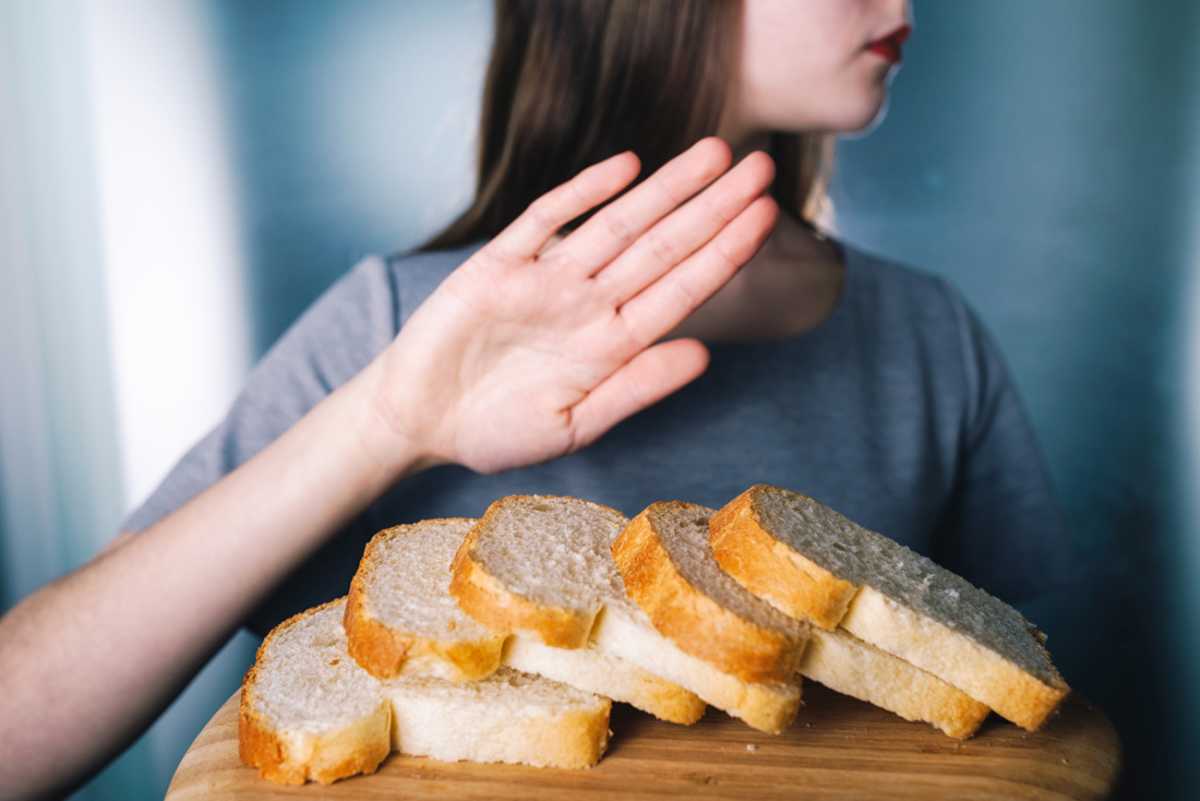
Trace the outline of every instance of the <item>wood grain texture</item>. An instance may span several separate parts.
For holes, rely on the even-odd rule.
[[[646,799],[668,797],[744,799],[1027,799],[1031,801],[1107,798],[1120,770],[1120,748],[1115,730],[1101,712],[1077,697],[1071,697],[1039,733],[1029,733],[992,715],[975,738],[960,744],[925,725],[910,723],[867,704],[834,693],[812,682],[805,685],[805,705],[792,727],[778,737],[760,733],[714,709],[692,728],[664,723],[624,705],[614,704],[611,727],[616,734],[600,764],[591,770],[541,769],[521,766],[442,762],[393,754],[374,775],[354,777],[328,786],[289,787],[270,784],[238,761],[236,693],[206,725],[182,759],[167,793],[167,801],[240,799],[244,801],[306,797],[357,799],[510,799],[591,798]]]

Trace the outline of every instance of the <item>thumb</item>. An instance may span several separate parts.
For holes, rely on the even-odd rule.
[[[642,351],[597,386],[571,410],[574,450],[578,450],[592,443],[622,420],[672,394],[701,375],[709,365],[709,352],[703,343],[696,339],[684,338],[660,343]]]

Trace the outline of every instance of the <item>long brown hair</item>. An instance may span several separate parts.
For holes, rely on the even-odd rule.
[[[639,182],[702,137],[717,133],[730,81],[739,61],[741,0],[495,0],[494,42],[485,82],[480,126],[476,192],[473,202],[461,215],[417,250],[442,250],[494,237],[537,198],[588,166],[630,148],[642,162]],[[829,135],[774,133],[767,148],[776,163],[776,177],[771,192],[783,212],[811,225],[824,204],[826,175],[832,154],[832,139]],[[578,217],[566,230],[579,226],[591,213]]]

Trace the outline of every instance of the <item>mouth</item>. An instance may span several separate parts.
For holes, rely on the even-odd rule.
[[[901,26],[886,36],[869,43],[866,47],[868,51],[881,57],[890,63],[897,64],[902,61],[902,45],[908,38],[911,32],[911,26],[906,24]]]

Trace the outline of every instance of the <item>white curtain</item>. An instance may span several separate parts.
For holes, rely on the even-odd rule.
[[[10,0],[0,4],[0,302],[0,589],[4,609],[46,582],[84,563],[114,534],[125,512],[149,492],[184,450],[218,420],[239,387],[249,362],[235,200],[204,5],[194,0]],[[233,640],[138,743],[75,796],[79,798],[161,798],[182,753],[218,705],[234,691],[253,655],[254,639],[243,632]]]

